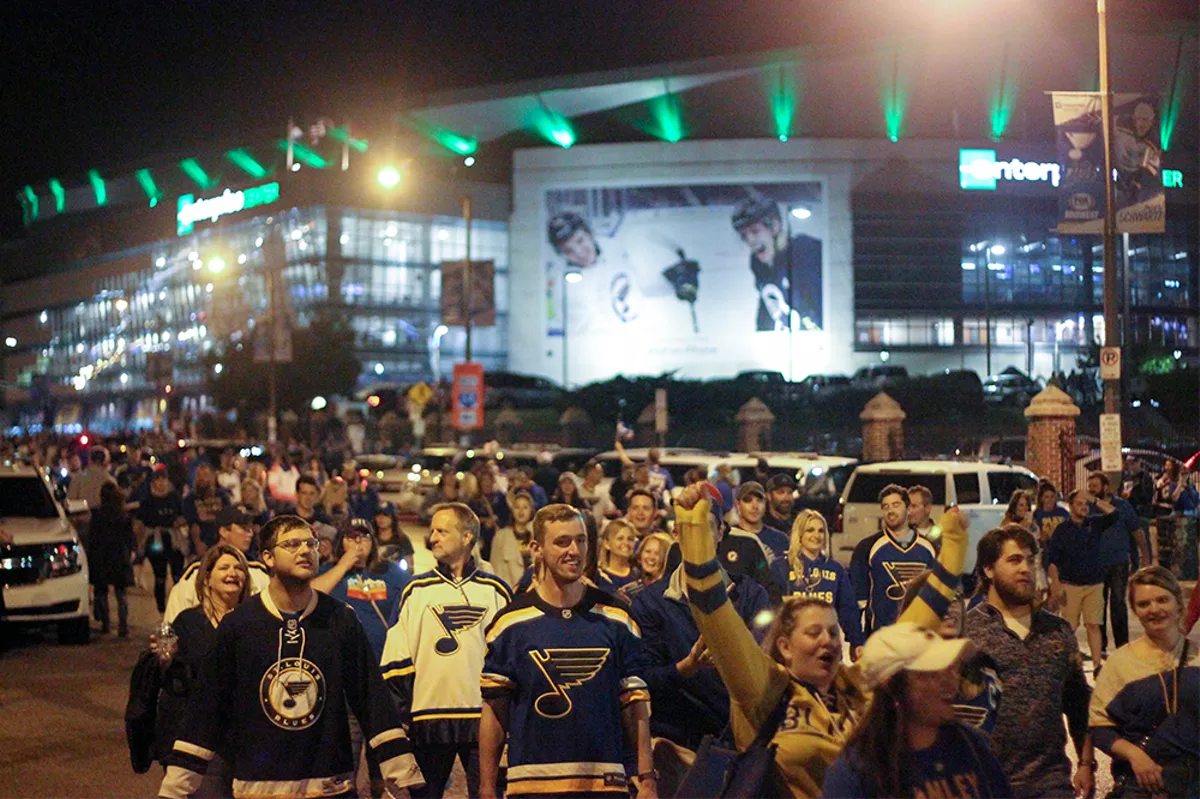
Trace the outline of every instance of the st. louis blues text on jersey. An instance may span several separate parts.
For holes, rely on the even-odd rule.
[[[481,707],[480,680],[486,648],[484,632],[497,614],[512,599],[508,587],[497,577],[477,569],[471,561],[457,580],[444,565],[415,577],[402,592],[395,622],[388,631],[382,659],[383,676],[399,704],[404,722],[410,722],[409,733],[414,743],[477,743]]]
[[[627,796],[628,784],[622,754],[622,708],[636,701],[649,701],[649,693],[640,674],[642,667],[640,632],[624,604],[597,589],[589,588],[580,603],[568,609],[547,604],[534,590],[519,596],[496,618],[487,634],[488,650],[481,680],[483,699],[508,699],[509,705],[507,795],[534,796],[608,793]]]
[[[860,609],[865,610],[864,631],[866,635],[895,622],[899,614],[900,604],[909,582],[935,563],[937,554],[932,543],[912,529],[913,539],[906,545],[898,541],[889,532],[881,531],[861,541],[855,547],[850,566],[850,574]]]
[[[816,561],[800,554],[802,570],[798,571],[794,568],[789,570],[789,597],[820,600],[828,603],[836,609],[845,639],[854,647],[861,646],[866,642],[861,626],[860,613],[851,582],[843,567],[833,559],[822,555]]]

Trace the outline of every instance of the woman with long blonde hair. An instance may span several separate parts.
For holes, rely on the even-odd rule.
[[[634,559],[634,553],[638,539],[637,530],[632,524],[624,519],[616,519],[609,522],[604,528],[599,545],[596,581],[599,588],[615,596],[621,588],[638,580],[638,574]]]
[[[860,613],[852,584],[844,568],[826,553],[828,542],[828,528],[823,515],[813,509],[805,509],[798,514],[792,525],[788,553],[789,579],[787,596],[805,599],[820,599],[835,608],[844,635],[856,657],[865,642]]]

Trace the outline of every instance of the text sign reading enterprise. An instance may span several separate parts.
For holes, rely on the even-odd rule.
[[[1025,162],[1015,158],[1005,161],[998,161],[994,150],[972,149],[960,149],[960,188],[972,190],[996,190],[998,180],[1048,182],[1057,187],[1060,181],[1060,165],[1056,163]]]
[[[274,182],[234,192],[228,189],[216,197],[197,200],[190,194],[179,196],[177,211],[177,234],[182,236],[191,232],[196,222],[207,220],[215,222],[219,217],[278,201],[280,194],[279,183]]]

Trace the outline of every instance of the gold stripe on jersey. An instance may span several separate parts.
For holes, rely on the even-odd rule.
[[[589,610],[589,612],[594,612],[610,620],[623,625],[636,637],[640,639],[641,637],[640,629],[630,615],[620,608],[614,606],[599,604],[595,604]]]
[[[501,616],[494,620],[493,625],[486,638],[486,642],[490,644],[504,631],[518,624],[534,620],[543,616],[543,612],[538,607],[530,606]]]

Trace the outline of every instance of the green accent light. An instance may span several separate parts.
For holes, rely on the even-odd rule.
[[[191,194],[179,196],[177,208],[177,234],[183,236],[193,231],[195,222],[204,220],[215,221],[223,216],[278,201],[280,194],[280,184],[274,182],[236,192],[226,189],[220,196],[198,200]]]
[[[551,142],[565,149],[571,147],[576,141],[575,134],[568,119],[559,113],[549,108],[539,99],[539,105],[533,116],[533,125],[539,134]]]
[[[143,168],[136,171],[135,175],[144,192],[146,193],[151,208],[155,207],[163,195],[157,186],[154,180],[150,169]]]
[[[108,200],[107,191],[105,182],[97,170],[88,170],[88,177],[92,184],[95,194],[97,206],[102,207],[108,204]]]
[[[56,213],[63,214],[65,207],[65,191],[60,181],[56,179],[49,179],[48,185],[55,199],[56,205]]]
[[[27,210],[25,225],[37,219],[39,212],[39,200],[31,185],[24,186],[24,199],[26,200]]]
[[[678,97],[670,91],[669,86],[665,86],[666,92],[662,95],[650,99],[649,104],[650,110],[656,124],[656,130],[652,131],[653,135],[667,142],[675,143],[683,139],[685,134],[682,118],[682,114]]]
[[[313,168],[326,168],[329,162],[323,157],[307,146],[299,142],[292,142],[292,148],[293,158],[302,163]],[[278,144],[279,148],[286,152],[288,149],[288,141],[279,139]]]
[[[770,97],[771,111],[774,123],[775,133],[781,142],[786,142],[792,133],[798,96],[794,70],[790,65],[780,65],[778,69],[771,74]]]
[[[328,135],[335,140],[342,143],[348,143],[351,148],[361,153],[367,152],[368,148],[368,140],[356,138],[352,136],[347,128],[332,128],[328,131]]]
[[[404,121],[419,133],[455,154],[465,156],[473,155],[477,151],[478,143],[476,139],[464,136],[446,129],[417,116],[409,116]]]
[[[885,78],[886,85],[882,95],[882,101],[885,121],[886,133],[890,141],[897,142],[903,133],[903,126],[908,96],[908,89],[900,74],[899,59],[899,53],[895,52],[890,65],[891,69]]]
[[[1183,172],[1179,170],[1169,169],[1162,170],[1164,188],[1177,188],[1182,189],[1184,186]]]
[[[1020,82],[1018,75],[1010,74],[1010,70],[1015,72],[1017,67],[1008,59],[1008,46],[1005,42],[998,84],[992,92],[989,111],[990,135],[992,139],[997,141],[1002,138],[1012,117],[1017,98],[1017,87]]]
[[[242,148],[227,151],[225,154],[228,160],[251,177],[255,179],[261,179],[266,177],[270,172],[251,155],[248,151]]]
[[[215,185],[216,181],[209,177],[207,173],[195,158],[187,158],[180,161],[180,166],[183,172],[197,184],[201,189],[208,189]]]

